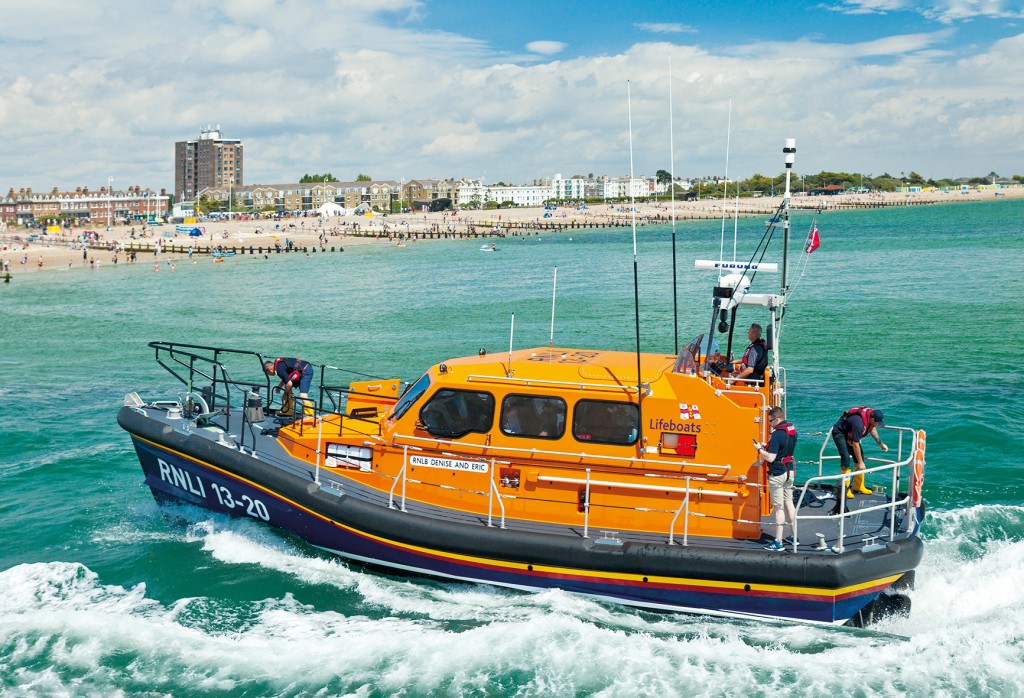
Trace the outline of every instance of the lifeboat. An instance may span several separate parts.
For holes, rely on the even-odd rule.
[[[229,515],[250,517],[291,532],[315,546],[354,562],[420,575],[527,591],[556,588],[614,603],[654,610],[811,623],[865,625],[884,613],[910,611],[906,590],[921,559],[925,434],[908,427],[884,426],[891,450],[868,463],[867,479],[886,486],[848,500],[843,495],[850,480],[823,443],[817,463],[797,465],[796,517],[783,551],[770,552],[764,546],[774,528],[765,466],[750,442],[769,442],[768,410],[785,404],[785,376],[775,344],[787,293],[752,294],[749,282],[755,271],[772,271],[768,263],[697,262],[720,273],[709,298],[710,331],[671,354],[546,347],[454,358],[430,367],[417,380],[375,379],[346,382],[332,365],[315,365],[319,383],[287,412],[274,411],[274,382],[261,371],[266,357],[253,351],[152,341],[156,360],[187,389],[173,399],[149,401],[129,392],[117,420],[129,432],[148,485],[158,501],[185,502]],[[729,351],[716,353],[715,327],[730,343],[738,309],[760,315],[772,357],[762,371],[734,379]],[[837,491],[846,504],[835,508]]]

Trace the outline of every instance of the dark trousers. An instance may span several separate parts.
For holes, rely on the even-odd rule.
[[[851,468],[852,457],[844,434],[834,427],[831,433],[833,441],[836,445],[840,458],[840,463],[841,469],[846,470]]]

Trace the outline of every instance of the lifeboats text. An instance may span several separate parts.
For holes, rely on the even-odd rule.
[[[701,433],[701,425],[690,422],[676,422],[672,419],[667,420],[663,418],[651,418],[649,421],[649,428],[653,431],[669,431],[682,433],[697,434]]]

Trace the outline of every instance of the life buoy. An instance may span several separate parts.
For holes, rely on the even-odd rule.
[[[924,430],[918,430],[916,437],[916,444],[914,452],[914,460],[913,469],[911,475],[911,505],[915,508],[920,506],[922,501],[922,494],[925,466],[925,455],[926,435]]]

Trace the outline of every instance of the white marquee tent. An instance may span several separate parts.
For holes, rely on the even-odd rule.
[[[323,217],[345,216],[349,214],[349,211],[336,203],[330,202],[324,204],[317,209],[318,214]]]

